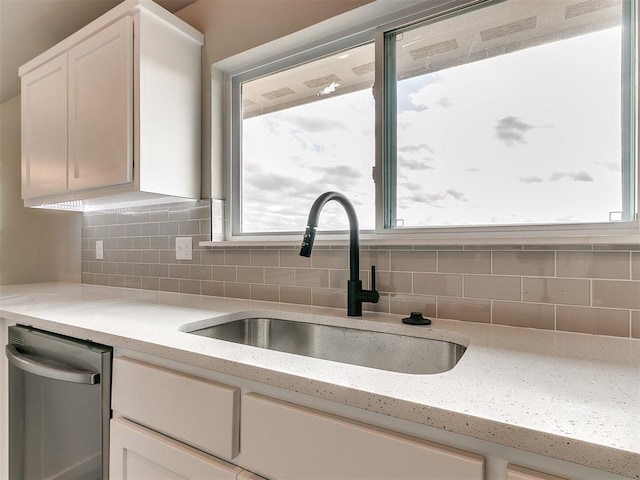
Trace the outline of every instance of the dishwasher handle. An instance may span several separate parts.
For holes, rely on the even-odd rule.
[[[9,344],[6,347],[6,355],[10,363],[22,370],[40,376],[56,380],[74,383],[93,385],[100,383],[100,373],[87,371],[79,370],[73,368],[54,361],[32,355],[26,355],[19,352],[15,345]]]

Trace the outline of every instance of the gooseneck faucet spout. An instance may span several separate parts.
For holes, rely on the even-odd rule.
[[[343,194],[336,192],[326,192],[319,196],[313,204],[310,210],[306,229],[301,246],[300,256],[310,257],[312,250],[321,210],[328,201],[335,200],[343,206],[347,214],[350,227],[349,257],[350,277],[347,285],[348,303],[348,316],[362,316],[362,302],[378,303],[379,294],[375,289],[375,267],[371,266],[371,290],[362,290],[362,283],[359,277],[359,237],[358,222],[356,212],[352,204]]]

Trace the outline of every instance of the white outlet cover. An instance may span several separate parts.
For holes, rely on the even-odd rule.
[[[103,260],[104,258],[103,241],[101,240],[97,240],[95,246],[95,256],[96,260]]]
[[[176,237],[176,260],[192,260],[192,237]]]

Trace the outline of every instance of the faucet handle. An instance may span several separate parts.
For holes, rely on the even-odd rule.
[[[379,299],[379,293],[376,289],[376,268],[373,264],[371,267],[371,286],[370,290],[364,290],[361,292],[362,296],[362,300],[367,302],[374,303],[378,303]]]
[[[375,265],[372,265],[371,268],[371,291],[376,291],[376,269]]]

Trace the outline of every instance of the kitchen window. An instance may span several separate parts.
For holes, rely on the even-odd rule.
[[[294,67],[241,83],[242,111],[241,158],[238,163],[240,184],[241,225],[243,233],[292,232],[305,227],[309,207],[318,195],[328,190],[339,190],[353,201],[362,228],[371,229],[375,228],[375,188],[371,173],[375,162],[375,106],[371,88],[374,82],[374,43],[365,43]],[[333,211],[325,216],[323,224],[330,229],[341,230],[348,228],[346,216],[339,205],[328,205]]]
[[[349,196],[357,210],[361,229],[375,238],[478,238],[482,239],[570,237],[608,235],[628,238],[638,233],[638,200],[635,2],[628,0],[508,0],[504,1],[444,2],[437,8],[350,35],[231,76],[232,155],[230,239],[302,232],[310,204],[322,191],[337,190]],[[321,230],[344,230],[348,223],[340,207],[322,215]]]

